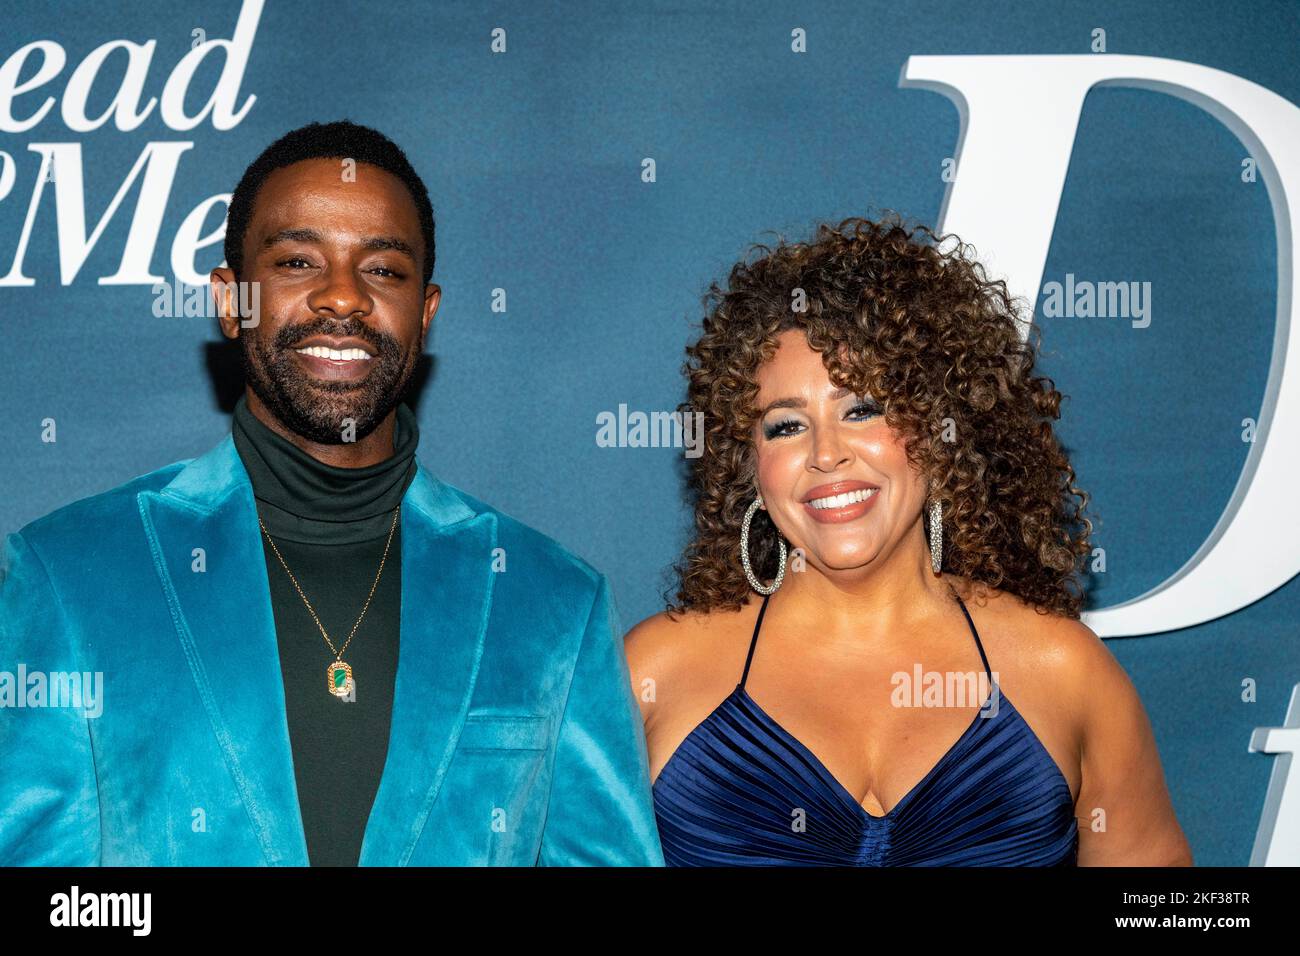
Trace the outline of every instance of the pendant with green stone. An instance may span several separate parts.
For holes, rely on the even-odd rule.
[[[344,661],[338,660],[329,665],[327,672],[328,689],[331,694],[337,697],[345,697],[349,695],[352,684],[352,667]]]

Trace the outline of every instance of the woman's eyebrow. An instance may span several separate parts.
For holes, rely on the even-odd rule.
[[[787,397],[775,400],[764,407],[760,413],[760,417],[767,414],[770,410],[777,408],[796,408],[801,409],[806,407],[807,403],[802,397]],[[841,387],[830,393],[829,398],[834,401],[856,394],[851,389]]]

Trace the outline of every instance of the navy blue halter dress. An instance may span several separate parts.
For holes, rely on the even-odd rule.
[[[670,866],[1071,866],[1077,864],[1077,825],[1068,783],[1029,725],[995,685],[977,629],[957,593],[994,694],[1000,695],[996,707],[981,708],[967,729],[929,773],[884,816],[871,815],[814,755],[750,698],[744,688],[768,600],[760,608],[741,681],[733,692],[687,736],[663,768],[653,787],[654,806],[665,862]]]

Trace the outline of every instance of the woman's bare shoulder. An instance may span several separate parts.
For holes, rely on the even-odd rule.
[[[953,578],[953,583],[970,610],[978,609],[996,626],[1043,653],[1068,658],[1089,655],[1105,649],[1098,635],[1076,618],[1032,604],[1010,590],[995,588],[985,583]]]
[[[733,632],[745,615],[745,607],[738,612],[723,610],[702,611],[692,610],[660,612],[645,619],[632,628],[624,637],[625,651],[634,673],[639,669],[669,670],[682,664],[689,664],[694,656],[703,653]]]
[[[704,611],[660,612],[637,624],[625,637],[625,651],[632,680],[640,696],[680,701],[693,699],[696,693],[706,698],[714,695],[729,681],[733,682],[744,659],[745,645],[756,611],[747,604],[738,610],[718,609]]]
[[[1000,655],[1004,661],[1011,657],[1022,674],[1033,674],[1034,681],[1052,696],[1073,705],[1077,715],[1084,720],[1088,701],[1098,699],[1106,691],[1115,691],[1128,681],[1124,671],[1100,637],[1081,620],[1031,604],[1012,592],[980,584],[968,585],[961,595],[968,601],[972,615],[982,615],[998,637]]]

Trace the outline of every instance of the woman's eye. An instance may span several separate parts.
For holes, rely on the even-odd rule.
[[[801,427],[799,422],[787,419],[764,426],[764,436],[769,440],[786,435],[794,434],[794,429]]]
[[[867,418],[876,416],[882,413],[881,409],[877,404],[864,402],[856,405],[850,410],[849,415],[856,418]]]

